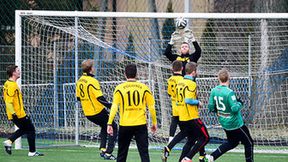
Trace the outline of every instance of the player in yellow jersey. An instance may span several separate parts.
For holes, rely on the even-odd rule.
[[[107,125],[109,114],[105,107],[111,108],[111,103],[107,102],[107,101],[104,97],[99,84],[98,80],[94,78],[95,69],[93,65],[93,60],[87,59],[82,62],[82,67],[83,75],[79,79],[76,84],[76,97],[81,103],[84,114],[88,120],[100,126],[101,128],[100,136],[101,140],[100,147],[100,156],[107,160],[113,160],[117,159],[112,155],[113,150],[115,146],[115,142],[117,135],[117,126],[115,122],[111,122],[112,126],[116,133],[112,136],[108,135],[108,144],[106,149],[107,135]]]
[[[194,80],[197,75],[197,64],[193,62],[187,63],[185,68],[186,74],[183,80],[179,81],[176,88],[177,94],[177,101],[179,113],[179,119],[180,131],[170,143],[164,149],[164,154],[162,158],[165,162],[166,161],[170,151],[173,147],[175,143],[181,141],[185,137],[189,138],[186,143],[183,147],[183,149],[180,157],[179,162],[191,162],[194,155],[198,152],[200,152],[200,157],[201,157],[200,161],[203,161],[205,153],[204,150],[204,146],[208,143],[209,139],[209,135],[205,126],[201,120],[199,114],[198,107],[201,106],[201,102],[197,98],[197,86]]]
[[[177,60],[175,60],[174,62],[173,60],[172,67],[173,75],[168,79],[167,84],[168,84],[167,88],[167,92],[171,99],[172,110],[172,114],[170,127],[169,132],[169,141],[168,143],[172,140],[175,134],[179,120],[179,115],[177,106],[176,101],[176,87],[178,82],[183,79],[182,72],[182,62]]]
[[[149,109],[152,120],[152,125],[151,130],[154,134],[157,128],[157,124],[155,106],[155,101],[153,96],[149,88],[145,84],[141,83],[136,80],[137,68],[135,64],[130,64],[125,67],[125,74],[127,81],[117,86],[114,92],[112,106],[109,117],[107,132],[114,135],[115,131],[111,125],[114,118],[119,108],[119,113],[120,117],[119,122],[118,147],[117,162],[126,162],[128,152],[131,139],[135,136],[137,146],[142,162],[150,162],[148,150],[148,142],[147,117],[146,106]]]
[[[12,121],[19,129],[10,136],[4,143],[5,150],[8,154],[12,155],[12,143],[19,137],[20,137],[25,134],[27,135],[27,139],[29,147],[29,151],[28,156],[43,156],[44,154],[37,152],[36,153],[35,138],[35,128],[32,122],[25,112],[23,103],[22,94],[16,82],[20,77],[20,69],[15,65],[11,65],[7,67],[7,72],[9,79],[4,83],[3,96],[5,103],[8,120],[12,120]]]

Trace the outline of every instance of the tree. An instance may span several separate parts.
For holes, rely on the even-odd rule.
[[[128,38],[128,43],[127,47],[125,51],[128,55],[129,53],[129,58],[127,59],[131,60],[135,60],[136,55],[135,51],[134,42],[134,38],[132,34],[130,32]]]
[[[168,43],[170,39],[172,34],[175,30],[174,20],[173,18],[169,18],[164,21],[162,31],[161,30],[163,42],[163,48]],[[167,12],[173,13],[173,9],[172,2],[173,1],[169,0],[167,7],[166,13]]]

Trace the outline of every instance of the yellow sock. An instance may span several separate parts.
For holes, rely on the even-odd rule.
[[[7,142],[8,140],[9,144],[10,144],[14,143],[12,141],[8,139]]]
[[[106,148],[100,148],[101,151],[105,152],[106,150]]]

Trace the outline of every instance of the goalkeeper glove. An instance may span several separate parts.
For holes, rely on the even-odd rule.
[[[181,37],[179,32],[177,31],[176,31],[172,33],[171,38],[169,43],[170,45],[174,45],[174,43],[182,39],[181,38]]]
[[[174,42],[173,37],[171,37],[170,42],[167,44],[174,45]]]
[[[18,120],[18,118],[16,114],[14,112],[12,115],[13,120]]]
[[[188,29],[187,28],[184,32],[184,42],[191,43],[191,42],[195,42],[196,40],[193,34],[192,30]]]
[[[244,102],[239,98],[237,98],[237,102],[240,102],[243,106]]]

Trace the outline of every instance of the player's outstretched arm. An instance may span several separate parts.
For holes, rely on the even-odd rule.
[[[196,40],[194,36],[192,31],[190,29],[186,29],[188,30],[185,30],[185,42],[190,43],[188,44],[193,44],[194,48],[195,48],[195,52],[191,54],[190,58],[190,62],[191,61],[198,63],[197,62],[201,56],[202,50],[200,46]]]
[[[195,51],[192,55],[191,53],[190,60],[190,61],[194,62],[198,63],[197,62],[201,56],[202,51],[200,46],[199,45],[197,41],[193,42],[192,42],[195,49]]]
[[[186,98],[185,99],[185,103],[191,105],[199,105],[200,103],[200,101],[196,99]]]
[[[172,48],[176,40],[175,33],[174,35],[175,31],[171,36],[170,42],[168,44],[165,50],[164,54],[172,63],[178,56],[174,54],[173,55]]]

